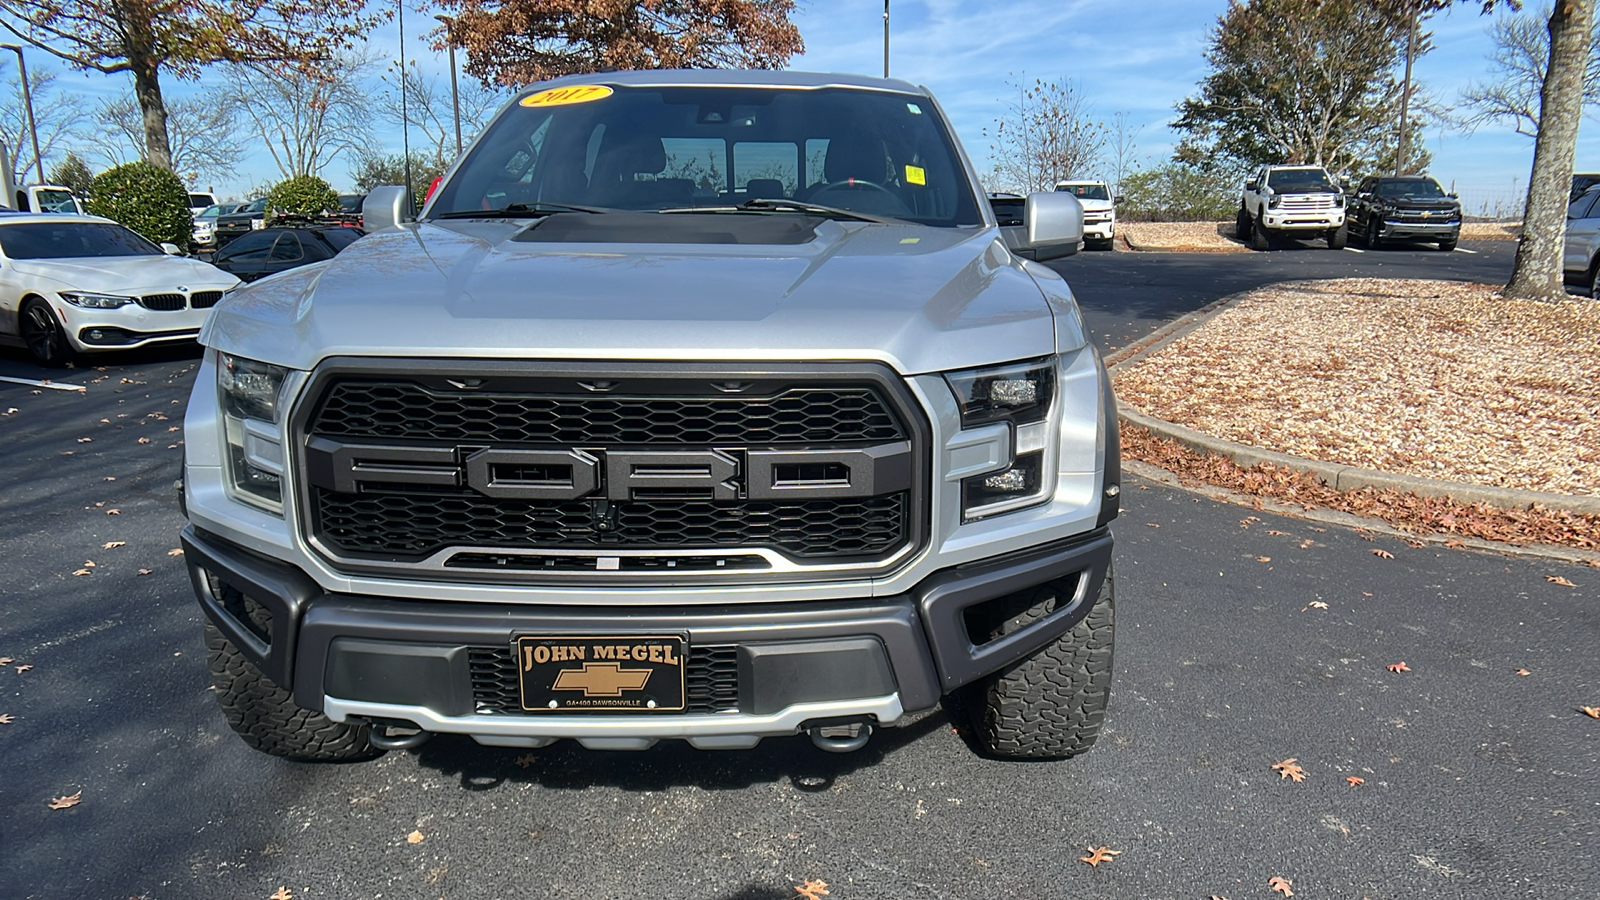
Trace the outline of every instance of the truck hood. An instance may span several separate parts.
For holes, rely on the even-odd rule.
[[[1110,211],[1114,209],[1114,204],[1112,200],[1082,199],[1080,197],[1079,202],[1085,212]]]
[[[1029,267],[1006,250],[996,228],[952,228],[823,221],[801,242],[788,244],[540,242],[514,239],[527,222],[479,221],[421,223],[364,237],[329,262],[295,269],[241,288],[216,308],[200,340],[223,351],[305,370],[332,356],[672,360],[881,360],[906,375],[987,364],[1076,349],[1086,342],[1080,317],[1065,284],[1047,268]]]
[[[1459,206],[1459,201],[1448,198],[1374,198],[1377,204],[1386,207],[1411,211],[1442,211],[1447,212],[1456,210]]]

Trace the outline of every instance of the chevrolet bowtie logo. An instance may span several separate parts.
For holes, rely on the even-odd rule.
[[[652,673],[651,669],[623,669],[616,663],[600,663],[590,662],[583,665],[581,669],[561,669],[552,690],[580,690],[585,697],[621,697],[624,691],[638,691],[644,688]]]

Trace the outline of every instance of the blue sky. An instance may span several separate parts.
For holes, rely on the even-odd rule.
[[[1139,131],[1139,154],[1153,162],[1167,158],[1177,137],[1167,126],[1176,103],[1194,91],[1205,70],[1202,54],[1224,0],[891,0],[891,75],[929,86],[942,103],[980,170],[987,170],[985,129],[991,127],[1009,76],[1074,79],[1100,119],[1124,110]],[[1446,185],[1454,184],[1471,207],[1496,202],[1516,202],[1531,164],[1532,141],[1504,129],[1483,128],[1470,135],[1429,127],[1423,137],[1434,156],[1432,171]],[[801,0],[797,21],[808,48],[790,67],[807,70],[882,74],[882,6],[878,0]],[[1485,32],[1495,15],[1480,16],[1476,2],[1463,4],[1428,21],[1436,48],[1417,63],[1416,78],[1443,100],[1452,103],[1469,80],[1483,77],[1492,45]],[[421,33],[432,19],[415,13],[407,14],[407,55],[427,71],[445,72],[445,56],[430,50]],[[250,156],[238,177],[216,185],[221,193],[236,193],[277,176],[265,152]],[[61,84],[99,96],[125,90],[126,76],[64,76]],[[1579,169],[1600,168],[1600,144],[1593,121],[1586,119],[1578,156]],[[373,54],[393,59],[399,35],[392,21],[371,36]],[[398,151],[399,128],[378,127],[374,140]],[[348,165],[341,159],[326,172],[336,187],[344,187]],[[197,89],[194,84],[167,81],[168,95],[180,96]],[[36,50],[29,58],[47,64]]]

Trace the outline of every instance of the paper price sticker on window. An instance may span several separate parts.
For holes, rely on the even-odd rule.
[[[579,85],[546,90],[521,99],[520,105],[526,107],[536,107],[575,104],[602,99],[613,94],[613,88],[601,85]]]
[[[905,179],[910,184],[921,185],[926,186],[926,176],[923,168],[910,165],[905,165]]]

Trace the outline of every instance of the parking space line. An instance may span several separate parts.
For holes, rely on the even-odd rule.
[[[1479,252],[1473,250],[1457,247],[1454,252],[1458,252],[1470,254],[1476,254]]]
[[[66,391],[86,391],[86,387],[68,384],[58,384],[44,381],[4,376],[0,376],[0,381]]]
[[[1350,252],[1359,253],[1364,253],[1365,251],[1360,249],[1346,246],[1344,249]]]

